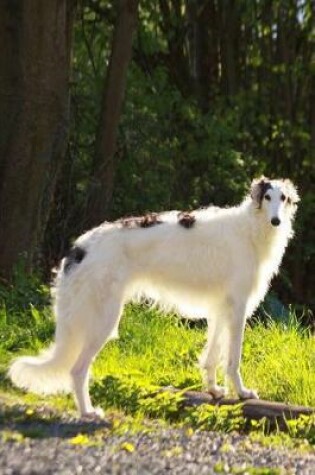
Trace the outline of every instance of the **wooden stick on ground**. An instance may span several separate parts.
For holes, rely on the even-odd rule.
[[[310,415],[315,414],[315,408],[300,406],[264,400],[251,399],[243,401],[239,399],[223,399],[215,400],[209,393],[187,390],[189,391],[183,393],[184,400],[182,401],[183,407],[189,407],[198,406],[204,404],[208,404],[218,406],[242,404],[242,411],[245,418],[249,420],[259,420],[265,417],[269,424],[270,427],[278,427],[282,430],[287,430],[286,420],[296,419],[302,415]],[[173,388],[167,388],[165,389],[174,392],[179,392],[180,390]]]

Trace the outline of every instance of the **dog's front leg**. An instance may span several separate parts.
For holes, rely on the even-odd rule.
[[[208,336],[207,343],[199,359],[199,363],[203,374],[203,379],[204,385],[209,393],[216,399],[224,397],[226,393],[225,387],[217,385],[216,379],[216,375],[217,367],[220,362],[220,348],[218,340],[220,336],[220,331],[219,331],[216,319],[208,321]]]
[[[258,395],[255,390],[249,389],[244,386],[240,370],[240,366],[241,360],[243,339],[246,320],[245,315],[245,306],[234,306],[234,307],[230,315],[228,337],[228,350],[227,371],[227,375],[231,380],[237,393],[241,399],[252,399],[250,398],[258,399]]]

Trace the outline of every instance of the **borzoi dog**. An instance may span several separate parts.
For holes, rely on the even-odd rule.
[[[51,348],[37,357],[21,357],[14,361],[9,371],[10,378],[17,386],[39,393],[55,393],[59,391],[73,391],[81,416],[100,414],[97,409],[93,408],[89,394],[89,370],[91,363],[106,341],[116,336],[124,304],[134,298],[144,296],[184,316],[208,319],[208,340],[200,360],[208,390],[216,399],[225,395],[225,389],[216,384],[216,368],[222,364],[240,398],[258,398],[256,392],[244,386],[240,372],[241,351],[245,322],[265,295],[272,277],[277,272],[288,241],[293,235],[292,224],[299,198],[296,189],[289,180],[270,180],[263,177],[252,182],[250,193],[239,206],[228,208],[206,208],[187,213],[174,211],[102,224],[79,237],[67,257],[63,259],[57,275],[55,287],[55,311],[57,319],[55,342]]]

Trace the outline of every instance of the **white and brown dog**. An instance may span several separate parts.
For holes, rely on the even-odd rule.
[[[21,357],[14,361],[9,371],[10,378],[18,386],[38,393],[55,393],[59,391],[73,391],[81,415],[100,414],[92,405],[89,394],[89,370],[91,363],[106,341],[116,336],[124,304],[132,299],[144,296],[157,302],[167,309],[175,309],[179,314],[192,318],[206,318],[208,322],[208,341],[200,360],[209,392],[215,397],[222,397],[226,390],[216,385],[216,368],[222,363],[240,398],[257,398],[255,391],[245,388],[240,373],[241,350],[245,323],[265,295],[273,275],[277,272],[288,241],[293,235],[292,224],[299,198],[296,189],[289,180],[271,180],[264,177],[252,182],[250,193],[239,206],[228,208],[207,208],[188,213],[170,212],[120,220],[114,223],[105,223],[78,238],[68,256],[62,261],[55,283],[55,310],[57,321],[55,342],[49,350],[36,357]]]

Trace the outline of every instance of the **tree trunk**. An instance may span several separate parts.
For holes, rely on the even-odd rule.
[[[234,96],[238,91],[238,70],[239,48],[240,31],[239,4],[234,0],[224,0],[220,6],[221,11],[220,22],[221,22],[220,27],[220,45],[222,76],[222,89],[224,94],[228,96]]]
[[[57,171],[63,156],[67,135],[69,103],[69,71],[71,24],[74,8],[74,0],[3,0],[0,4],[0,93],[1,97],[0,126],[0,271],[3,276],[10,277],[13,269],[21,257],[25,258],[26,265],[30,268],[38,251],[47,219]]]
[[[98,130],[96,136],[95,153],[92,174],[92,182],[87,209],[87,216],[86,220],[89,225],[100,224],[107,216],[113,194],[115,170],[116,168],[115,155],[118,127],[124,98],[128,67],[132,53],[132,41],[137,19],[137,14],[138,0],[120,0],[118,15],[113,37],[111,56],[108,68],[104,86]]]
[[[189,97],[192,93],[193,79],[190,74],[189,67],[188,57],[185,46],[186,31],[186,27],[179,3],[175,0],[170,3],[166,0],[159,0],[160,20],[159,25],[167,43],[167,57],[166,64],[171,80],[178,88],[183,96],[184,97]]]
[[[187,3],[187,8],[190,26],[188,40],[189,38],[190,60],[191,76],[194,78],[195,92],[199,107],[205,113],[209,111],[211,96],[213,97],[215,88],[217,86],[218,70],[218,50],[217,37],[218,37],[216,21],[216,6],[214,1],[205,0],[201,3],[197,1],[188,0]]]

